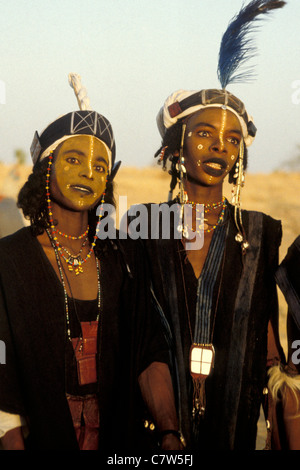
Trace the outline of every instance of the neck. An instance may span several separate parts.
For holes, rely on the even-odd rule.
[[[52,207],[53,219],[57,221],[57,225],[55,225],[55,229],[72,236],[78,236],[85,232],[88,224],[88,211],[77,212],[69,210],[60,206],[53,201],[51,202]]]
[[[185,185],[185,189],[187,193],[189,201],[201,204],[209,204],[219,202],[222,200],[223,194],[223,185],[211,186],[207,186],[199,185],[189,181],[186,181]]]

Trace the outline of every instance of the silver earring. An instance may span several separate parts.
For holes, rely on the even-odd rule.
[[[203,149],[203,145],[201,144],[200,144],[196,147],[200,150]]]
[[[242,253],[245,254],[247,249],[249,248],[249,244],[247,240],[243,225],[242,219],[241,204],[241,189],[244,185],[244,169],[243,167],[244,149],[243,139],[240,144],[239,157],[239,161],[236,163],[235,172],[233,176],[236,180],[233,191],[232,196],[232,203],[234,206],[234,218],[236,227],[238,231],[234,239],[239,243],[241,243]]]
[[[233,176],[234,179],[237,179],[239,175],[239,162],[237,162],[235,168],[235,172]]]

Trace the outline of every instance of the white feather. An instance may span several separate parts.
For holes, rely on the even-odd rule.
[[[86,88],[82,86],[81,82],[81,78],[78,74],[72,73],[70,73],[68,77],[70,86],[74,89],[74,92],[76,96],[80,110],[90,110],[90,102],[88,97]]]

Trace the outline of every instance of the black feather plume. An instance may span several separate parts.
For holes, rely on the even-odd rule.
[[[261,15],[267,14],[272,10],[284,7],[286,1],[254,0],[247,5],[242,7],[240,11],[230,22],[227,29],[222,38],[219,54],[218,71],[218,78],[223,89],[230,83],[245,82],[249,81],[253,76],[251,69],[247,68],[242,73],[236,73],[238,68],[255,55],[256,49],[253,43],[253,39],[249,38],[249,34],[255,32],[257,22],[261,19]]]

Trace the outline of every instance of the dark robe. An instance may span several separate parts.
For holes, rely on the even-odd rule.
[[[234,239],[237,232],[233,217],[233,208],[229,203],[224,222],[226,226],[226,238],[224,252],[213,294],[213,303],[212,310],[215,314],[214,332],[212,341],[215,349],[215,362],[213,371],[206,381],[206,410],[204,418],[199,427],[200,437],[193,433],[191,420],[192,400],[192,386],[189,370],[189,351],[191,344],[188,322],[188,311],[193,329],[195,320],[197,281],[180,240],[172,239],[144,239],[150,264],[155,294],[164,314],[164,324],[174,355],[173,373],[181,429],[189,447],[196,451],[209,450],[255,449],[257,427],[263,390],[267,380],[267,333],[269,319],[277,331],[278,303],[274,274],[278,264],[278,250],[281,240],[281,223],[262,213],[243,211],[243,222],[250,246],[245,256],[242,256],[241,245]],[[285,357],[276,337],[279,354],[275,361]],[[150,203],[147,210],[151,213]],[[158,223],[152,219],[152,224]],[[184,287],[186,291],[186,303]]]
[[[0,410],[23,415],[28,422],[29,434],[26,444],[27,449],[51,449],[74,450],[78,447],[66,397],[66,363],[65,358],[66,324],[63,287],[37,239],[32,234],[30,228],[24,228],[0,241],[0,338],[6,344],[6,364],[0,364]],[[95,250],[100,260],[101,308],[98,332],[98,384],[96,392],[99,398],[100,420],[100,438],[99,449],[106,452],[110,449],[135,448],[136,428],[141,422],[142,403],[137,384],[137,376],[153,361],[168,362],[167,346],[160,332],[159,322],[150,292],[148,273],[140,243],[129,240],[120,241],[98,240]]]

